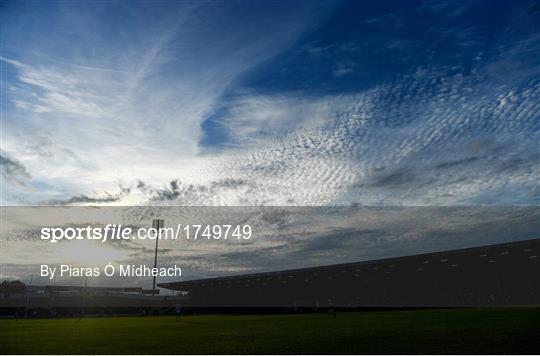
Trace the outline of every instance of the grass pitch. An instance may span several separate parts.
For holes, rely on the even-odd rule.
[[[496,308],[492,309],[464,309],[360,312],[340,313],[335,317],[325,314],[252,315],[248,316],[226,315],[211,315],[183,316],[180,322],[176,322],[174,317],[134,317],[32,320],[0,320],[0,352],[12,354],[66,354],[184,354],[230,354],[247,353],[258,354],[307,353],[311,354],[384,353],[495,353],[523,353],[536,354],[540,352],[540,308]]]

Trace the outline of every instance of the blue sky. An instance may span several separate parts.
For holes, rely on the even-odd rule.
[[[540,6],[534,1],[431,1],[381,2],[347,1],[89,2],[10,1],[0,4],[2,39],[2,140],[1,151],[2,205],[64,204],[153,205],[539,205]]]

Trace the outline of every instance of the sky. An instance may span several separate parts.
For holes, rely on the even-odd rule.
[[[1,137],[2,205],[100,204],[115,205],[474,205],[539,205],[540,12],[537,1],[473,1],[349,2],[345,1],[93,2],[6,1],[1,4],[2,133]]]
[[[536,1],[230,1],[4,1],[0,3],[1,144],[0,149],[1,188],[0,205],[5,207],[0,277],[15,278],[29,274],[46,251],[49,261],[91,255],[96,263],[102,259],[146,261],[150,246],[92,246],[32,249],[37,224],[16,225],[22,221],[12,206],[77,206],[170,207],[201,206],[386,207],[390,213],[362,213],[356,222],[342,215],[331,224],[319,214],[300,214],[293,220],[278,210],[272,219],[282,216],[286,220],[270,223],[264,213],[253,215],[262,238],[249,246],[201,246],[183,251],[171,247],[164,260],[184,262],[192,276],[326,264],[537,237],[540,196],[540,3]],[[468,215],[459,210],[407,210],[408,214],[391,213],[393,207],[509,207],[486,220],[483,213]],[[310,231],[302,221],[309,217],[318,222]],[[148,209],[133,213],[142,225]],[[282,241],[271,240],[272,231],[280,231]],[[533,210],[512,210],[517,206],[532,206]]]

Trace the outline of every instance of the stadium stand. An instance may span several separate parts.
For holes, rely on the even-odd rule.
[[[540,304],[540,265],[538,259],[540,252],[540,239],[522,241],[456,250],[368,261],[299,269],[158,284],[159,287],[188,293],[189,299],[183,306],[195,308],[349,308],[449,307]]]

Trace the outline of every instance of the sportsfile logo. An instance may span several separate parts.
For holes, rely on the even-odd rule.
[[[84,227],[45,227],[41,229],[40,240],[46,240],[52,243],[56,243],[61,240],[99,240],[102,242],[109,240],[154,240],[158,239],[167,240],[176,240],[180,239],[191,240],[205,239],[210,240],[226,240],[230,239],[245,240],[251,239],[252,235],[252,226],[247,224],[243,225],[234,225],[230,224],[216,225],[201,225],[199,224],[187,225],[178,224],[175,228],[156,227],[148,228],[141,227],[133,231],[133,228],[124,226],[121,224],[108,224],[104,226],[94,227],[89,225]]]

